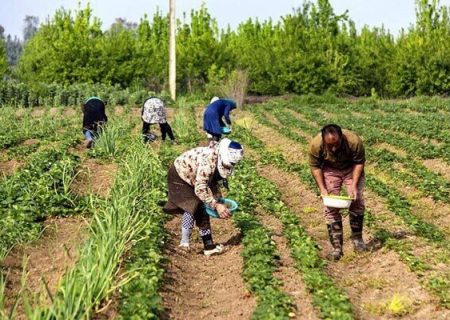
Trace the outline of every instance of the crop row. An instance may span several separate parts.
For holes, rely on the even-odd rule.
[[[369,175],[366,181],[367,186],[378,195],[386,199],[388,204],[389,210],[402,218],[405,223],[414,233],[439,246],[449,247],[448,243],[445,239],[445,235],[433,224],[426,222],[412,214],[410,205],[407,200],[396,191],[379,180]],[[288,163],[281,154],[277,154],[266,150],[266,155],[263,160],[273,164],[283,170],[297,174],[303,182],[311,187],[315,190],[315,184],[311,177],[308,164],[296,163]],[[423,265],[427,264],[414,258],[414,254],[409,250],[396,241],[394,236],[384,232],[383,235],[383,240],[389,239],[389,243],[391,243],[393,248],[397,250],[405,263],[409,265],[412,271],[419,271],[416,265]],[[449,296],[446,290],[440,291],[444,286],[450,283],[447,276],[442,277],[438,276],[431,276],[428,283],[433,283],[432,290],[440,299],[444,306],[448,307]],[[300,143],[303,144],[304,138],[291,131],[288,127],[284,127],[280,128],[262,117],[255,116],[259,119],[263,121],[274,129],[279,131],[283,135]],[[299,148],[304,150],[304,146]]]
[[[3,258],[10,248],[17,243],[29,241],[37,237],[43,226],[38,222],[50,215],[64,215],[73,214],[83,210],[83,204],[78,202],[70,192],[69,187],[75,175],[78,164],[77,157],[66,153],[58,148],[35,153],[24,167],[15,174],[0,181],[1,214],[0,257]]]
[[[335,286],[334,281],[325,273],[325,263],[319,256],[315,242],[306,232],[302,226],[298,217],[288,209],[286,205],[281,201],[281,196],[275,185],[258,174],[255,168],[255,163],[246,160],[239,168],[240,174],[244,175],[246,184],[245,188],[251,191],[254,197],[256,203],[268,212],[277,217],[282,222],[284,229],[283,231],[288,241],[292,256],[301,275],[308,289],[311,293],[313,298],[313,303],[319,310],[322,318],[347,319],[352,319],[352,308],[347,296],[339,289]],[[248,132],[239,127],[239,133],[234,134],[247,146],[250,146],[259,151],[263,151],[262,146],[255,138],[250,136]],[[300,314],[302,310],[297,310]]]
[[[426,139],[434,139],[446,143],[450,143],[450,136],[448,131],[450,128],[448,121],[443,121],[443,115],[440,111],[445,109],[441,106],[433,108],[416,107],[415,109],[412,105],[406,106],[401,106],[389,104],[382,105],[376,104],[358,104],[357,110],[360,116],[354,116],[355,120],[368,120],[378,124],[376,125],[384,129],[401,132]],[[349,112],[355,111],[355,106],[343,104],[333,108],[345,112]],[[414,113],[407,112],[407,108],[416,112]]]
[[[156,319],[163,311],[162,301],[158,291],[164,276],[163,266],[166,258],[162,255],[167,236],[163,224],[167,217],[157,205],[163,203],[166,198],[164,192],[159,195],[159,202],[151,201],[156,197],[144,197],[143,207],[147,209],[150,214],[144,228],[139,236],[140,240],[134,244],[124,265],[126,270],[130,275],[131,280],[120,289],[120,304],[119,313],[121,319]],[[192,137],[197,137],[195,125],[192,126],[193,117],[191,115],[193,110],[187,108],[177,112],[173,126],[178,141],[184,145],[192,144]],[[157,158],[161,169],[157,179],[148,181],[147,189],[165,191],[166,169],[178,154],[171,144],[161,144]],[[156,158],[156,151],[149,147],[147,152]],[[183,128],[188,128],[188,134],[178,135]]]
[[[117,279],[118,267],[124,254],[128,249],[130,244],[139,240],[158,239],[163,239],[161,224],[162,215],[157,208],[158,201],[163,197],[161,183],[162,172],[160,164],[156,156],[152,155],[141,143],[132,143],[120,163],[120,168],[109,198],[95,203],[97,207],[91,208],[95,212],[90,227],[90,237],[82,249],[79,259],[74,268],[68,271],[64,277],[62,283],[53,299],[51,307],[42,307],[28,310],[30,319],[70,319],[89,318],[100,305],[115,289],[114,283],[119,281],[119,285],[128,282],[130,274],[126,273],[122,278]],[[161,243],[154,241],[154,254],[145,262],[157,270],[146,284],[150,289],[152,281],[154,290],[149,290],[146,295],[151,303],[156,304],[146,311],[159,310],[158,299],[152,298],[158,296],[157,289],[162,277],[160,251]]]

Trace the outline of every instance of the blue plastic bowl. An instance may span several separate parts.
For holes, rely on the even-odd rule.
[[[227,134],[231,133],[231,129],[230,128],[225,126],[226,127],[221,127],[222,131],[223,134]]]
[[[235,211],[238,207],[238,203],[233,200],[225,198],[221,198],[220,197],[219,202],[222,203],[226,204],[230,212],[231,212]],[[206,205],[205,204],[205,209],[208,215],[215,218],[219,218],[219,215],[217,211]]]

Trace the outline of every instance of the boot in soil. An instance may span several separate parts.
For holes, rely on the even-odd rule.
[[[367,251],[367,247],[363,240],[362,235],[363,225],[364,215],[360,214],[357,214],[350,212],[349,217],[350,221],[350,225],[352,232],[351,237],[355,252],[363,252]]]
[[[221,245],[214,244],[211,234],[209,234],[201,236],[204,244],[204,248],[203,252],[205,256],[208,256],[220,254],[224,251],[224,247]]]
[[[337,221],[339,222],[334,222],[330,224],[327,224],[327,226],[329,237],[330,242],[332,246],[332,250],[326,255],[329,260],[336,261],[340,260],[343,255],[343,230],[342,221]]]

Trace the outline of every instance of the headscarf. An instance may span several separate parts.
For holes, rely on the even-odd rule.
[[[218,100],[220,100],[220,98],[216,96],[215,96],[211,99],[210,104],[211,104]]]
[[[219,173],[222,178],[226,178],[232,174],[234,166],[243,158],[243,149],[241,145],[237,142],[231,140],[227,138],[223,138],[219,143],[218,158],[218,169]]]

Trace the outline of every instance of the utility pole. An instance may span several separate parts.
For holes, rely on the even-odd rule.
[[[175,102],[176,96],[176,31],[175,4],[175,0],[169,0],[170,4],[169,25],[170,30],[169,33],[169,84],[171,97]]]

